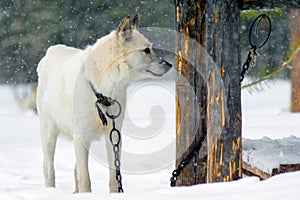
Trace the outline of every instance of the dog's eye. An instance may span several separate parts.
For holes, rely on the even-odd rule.
[[[146,48],[143,50],[146,54],[150,54],[150,49],[148,48]]]

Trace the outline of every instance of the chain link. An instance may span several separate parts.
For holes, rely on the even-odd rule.
[[[116,173],[116,179],[118,188],[118,192],[124,193],[122,186],[122,179],[120,167],[121,167],[120,154],[120,149],[119,147],[121,139],[121,135],[118,129],[116,129],[115,124],[115,120],[116,119],[112,118],[113,123],[113,127],[110,133],[110,141],[113,147],[113,150],[115,158],[114,162]],[[117,140],[115,141],[114,142],[114,138]],[[116,137],[114,137],[112,136],[115,135]]]
[[[110,140],[113,147],[113,151],[114,153],[115,159],[114,163],[116,171],[116,179],[118,187],[118,191],[122,193],[124,192],[122,186],[122,179],[120,167],[121,167],[120,154],[120,150],[119,146],[121,138],[121,135],[118,129],[115,128],[115,119],[111,119],[113,120],[113,129],[111,131],[110,136]],[[118,134],[114,134],[117,136],[117,142],[114,142],[112,136],[114,131],[115,132]]]
[[[195,142],[196,144],[191,150],[187,156],[181,161],[176,169],[172,172],[172,176],[170,179],[170,183],[171,187],[177,186],[176,185],[177,178],[181,173],[181,172],[192,159],[194,158],[193,162],[194,172],[194,182],[196,183],[197,172],[198,166],[198,161],[199,161],[198,157],[198,153],[200,149],[205,138],[206,137],[201,137],[197,143],[196,138],[195,138],[193,143]]]
[[[252,47],[249,52],[247,58],[247,59],[242,68],[240,83],[241,82],[244,80],[245,74],[249,68],[250,67],[255,67],[256,63],[256,57],[260,55],[256,52],[256,47]]]
[[[256,50],[256,48],[252,48],[249,53],[250,55],[251,60],[249,64],[251,68],[252,67],[255,67],[256,63],[256,57],[259,56],[259,55]]]
[[[120,116],[121,112],[121,107],[120,103],[116,100],[112,100],[112,105],[116,103],[117,104],[119,109],[117,114],[115,115],[110,114],[107,112],[106,114],[112,121],[113,126],[110,132],[110,141],[112,145],[115,159],[114,162],[116,173],[116,179],[118,188],[118,192],[123,193],[124,191],[122,187],[121,165],[120,156],[120,148],[121,136],[120,132],[116,127],[115,119]]]
[[[122,111],[122,108],[120,103],[116,100],[109,97],[105,96],[101,93],[97,92],[97,91],[91,82],[89,82],[91,89],[95,95],[97,99],[95,103],[96,109],[97,107],[98,114],[104,126],[108,126],[106,116],[113,120],[112,121],[112,128],[110,132],[109,138],[112,145],[112,149],[114,154],[115,159],[114,162],[116,173],[116,179],[118,188],[118,192],[123,193],[122,183],[121,168],[120,170],[121,165],[120,156],[120,150],[121,136],[120,132],[116,127],[115,119],[119,117]],[[110,107],[114,105],[117,105],[117,114],[109,114],[107,111],[105,116],[100,106],[102,105],[108,107]],[[115,139],[116,141],[113,140]]]
[[[242,68],[241,76],[240,78],[240,82],[242,82],[244,80],[245,74],[249,68],[250,67],[255,67],[256,63],[256,57],[259,56],[259,55],[256,50],[262,47],[266,44],[270,37],[271,33],[272,26],[270,18],[265,14],[262,14],[255,18],[255,19],[252,23],[250,28],[248,37],[251,48],[248,54],[247,59]],[[256,28],[257,30],[259,23],[264,23],[263,20],[267,20],[269,24],[269,27],[268,32],[266,37],[260,44],[256,43],[256,44],[252,41],[251,36],[252,31],[254,27]],[[258,23],[256,27],[255,27],[255,23]]]

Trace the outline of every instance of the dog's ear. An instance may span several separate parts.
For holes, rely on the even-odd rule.
[[[117,30],[118,33],[127,31],[131,29],[131,24],[130,17],[128,16],[124,18],[120,24]]]
[[[136,13],[132,21],[131,28],[133,29],[137,29],[139,26],[139,21],[140,17],[139,13]]]

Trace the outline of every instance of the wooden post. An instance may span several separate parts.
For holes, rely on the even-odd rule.
[[[193,39],[200,45],[204,45],[205,41],[205,1],[175,0],[177,31],[183,34],[179,36],[177,46],[177,75],[176,90],[177,94],[176,113],[177,120],[176,127],[177,140],[176,144],[177,152],[177,166],[182,159],[186,157],[191,150],[200,140],[203,141],[206,135],[206,86],[203,76],[199,73],[203,68],[203,61],[205,57],[201,55],[200,48],[192,45],[198,45],[189,40]],[[199,183],[205,183],[207,178],[206,176],[207,164],[207,153],[205,148],[202,148],[198,154],[197,162],[198,166],[194,169],[193,162],[188,163],[188,164],[177,179],[177,185],[191,185]],[[196,169],[196,177],[194,176]],[[188,61],[193,60],[192,63]],[[197,59],[192,59],[193,57]]]
[[[292,87],[291,104],[291,111],[294,112],[300,112],[300,52],[299,50],[297,54],[294,58],[291,64],[292,65],[291,76]],[[295,9],[290,11],[290,43],[292,47],[298,44],[300,44],[300,11],[299,9]]]
[[[207,88],[208,92],[207,119],[207,132],[208,160],[208,182],[229,181],[238,179],[242,177],[242,161],[241,126],[241,101],[240,78],[241,67],[240,48],[240,6],[237,0],[229,0],[225,1],[208,1],[206,10],[207,14],[207,36],[206,49],[217,68],[219,74],[213,74],[216,72],[210,71]],[[222,81],[224,87],[217,90],[215,86],[217,81]],[[221,120],[217,117],[221,116]]]
[[[176,166],[186,157],[198,142],[202,142],[202,147],[195,158],[181,172],[177,178],[176,185],[191,185],[200,183],[237,180],[242,177],[242,156],[241,125],[242,121],[241,110],[240,74],[241,70],[240,39],[240,10],[282,7],[287,8],[299,8],[300,4],[298,0],[289,1],[285,0],[208,0],[175,0],[177,31],[183,34],[178,37],[177,48],[177,72],[176,90],[177,94],[176,105],[176,153],[177,157]],[[204,49],[195,48],[195,44],[189,41],[193,39],[198,42]]]
[[[184,76],[185,79],[193,89],[188,91],[186,86],[178,77],[176,86],[177,96],[177,165],[193,148],[197,142],[202,142],[202,147],[198,153],[196,159],[188,164],[177,179],[177,185],[189,185],[216,181],[231,180],[241,177],[241,119],[240,96],[240,59],[239,36],[240,19],[239,7],[237,1],[224,1],[186,0],[176,1],[176,14],[177,30],[185,36],[184,38],[179,37],[177,48],[177,70],[180,77]],[[192,39],[196,40],[203,47],[200,51],[187,41]],[[197,58],[191,63],[187,61],[190,57]],[[197,164],[196,170],[193,164]],[[194,94],[195,98],[190,97]]]

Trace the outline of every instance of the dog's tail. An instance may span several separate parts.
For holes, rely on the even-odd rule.
[[[35,83],[33,84],[28,85],[16,86],[14,88],[14,92],[15,98],[18,104],[22,110],[31,110],[35,112],[37,114],[36,96],[37,90],[37,84]]]

